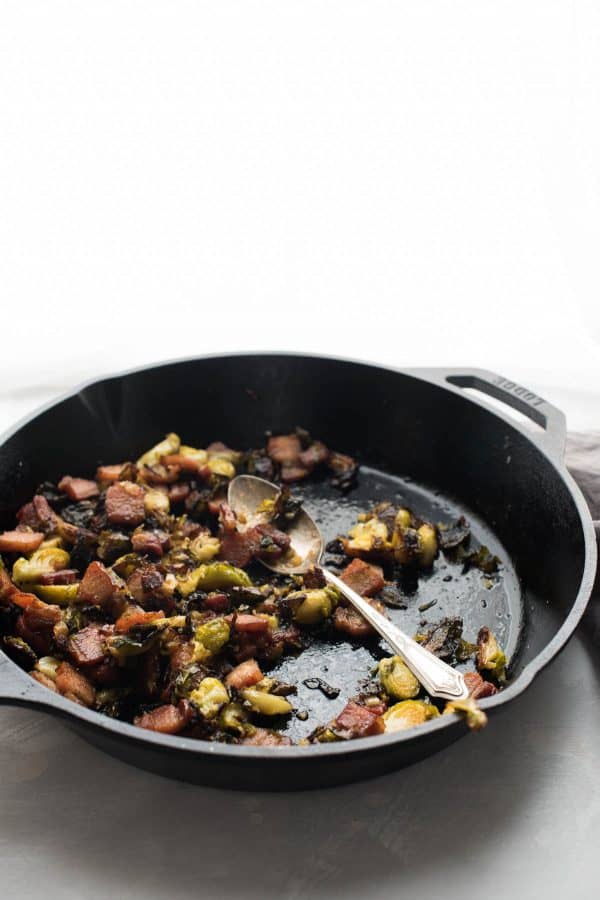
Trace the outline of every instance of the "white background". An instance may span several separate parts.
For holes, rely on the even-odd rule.
[[[483,365],[521,381],[570,409],[573,428],[600,422],[593,394],[600,386],[600,333],[598,240],[600,233],[600,5],[590,0],[408,2],[373,0],[233,2],[1,0],[0,7],[0,388],[3,421],[83,378],[161,358],[230,349],[282,348],[345,354],[399,365]]]

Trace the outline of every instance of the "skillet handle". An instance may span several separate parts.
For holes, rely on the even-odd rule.
[[[564,462],[566,435],[566,416],[557,408],[533,392],[513,381],[490,371],[479,369],[451,369],[443,371],[444,380],[450,384],[460,388],[472,388],[503,402],[524,415],[542,428],[543,432],[528,432],[528,436],[539,445],[556,461],[560,463]]]

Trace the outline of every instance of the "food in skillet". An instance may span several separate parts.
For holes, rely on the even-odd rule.
[[[330,721],[309,723],[303,743],[337,741],[411,728],[447,712],[460,712],[475,730],[486,722],[476,700],[495,694],[505,679],[506,657],[489,628],[482,628],[473,644],[463,639],[461,619],[444,619],[426,626],[416,637],[432,652],[456,666],[470,660],[473,670],[465,675],[471,697],[437,708],[399,657],[384,656],[371,626],[326,582],[317,566],[303,576],[285,577],[266,572],[255,561],[280,558],[290,548],[286,528],[298,513],[300,502],[287,485],[325,476],[343,493],[351,490],[359,472],[356,461],[299,432],[269,438],[266,447],[241,454],[217,442],[202,450],[185,445],[172,433],[136,461],[100,466],[93,480],[66,475],[57,484],[43,483],[34,497],[19,510],[16,529],[0,535],[0,623],[3,649],[41,684],[79,704],[154,731],[203,739],[258,745],[286,745],[291,741],[282,731],[292,715],[305,720],[308,714],[293,704],[298,685],[280,682],[270,672],[285,655],[306,653],[325,637],[376,647],[377,663],[365,675],[361,690]],[[500,562],[483,547],[469,551],[469,527],[463,518],[451,526],[437,526],[389,503],[380,503],[362,515],[349,532],[328,545],[329,562],[339,569],[344,580],[383,611],[403,604],[398,577],[430,570],[440,552],[492,579]],[[225,500],[228,481],[242,471],[282,484],[281,492],[261,524],[243,531]],[[302,684],[334,700],[340,690],[315,676]]]

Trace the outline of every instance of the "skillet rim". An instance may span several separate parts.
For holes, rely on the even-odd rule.
[[[584,564],[579,588],[568,615],[552,639],[526,666],[510,685],[494,696],[480,701],[482,709],[493,710],[519,697],[537,676],[560,652],[572,636],[589,602],[596,572],[597,554],[596,536],[590,512],[581,491],[565,465],[563,454],[553,453],[551,444],[526,429],[505,412],[490,405],[447,380],[447,375],[464,374],[480,375],[486,381],[492,373],[486,370],[469,367],[412,367],[404,369],[371,361],[326,354],[313,354],[300,351],[258,351],[218,352],[152,362],[85,380],[66,392],[32,410],[0,434],[0,447],[28,424],[47,411],[95,386],[147,371],[210,359],[233,360],[264,358],[292,358],[343,363],[408,376],[449,392],[501,419],[511,428],[527,439],[546,459],[567,488],[575,504],[584,541]],[[254,760],[274,760],[281,763],[351,754],[360,755],[374,749],[412,741],[416,743],[436,731],[461,725],[464,733],[468,729],[458,714],[445,715],[423,724],[417,729],[327,744],[297,745],[265,748],[205,741],[162,734],[143,729],[80,706],[41,687],[0,649],[0,701],[54,711],[62,717],[77,719],[97,730],[106,731],[129,742],[173,750],[185,755]],[[17,683],[14,693],[3,691],[2,679],[11,677]]]

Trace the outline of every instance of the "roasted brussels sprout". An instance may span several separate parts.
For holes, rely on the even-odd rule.
[[[212,677],[206,677],[200,683],[197,688],[190,693],[189,699],[199,711],[204,718],[209,720],[215,718],[223,706],[229,702],[229,695],[225,686],[219,679]]]
[[[487,717],[484,711],[480,709],[476,701],[473,697],[470,696],[465,699],[448,702],[445,707],[443,713],[446,714],[456,713],[464,717],[467,725],[472,730],[477,731],[484,727],[487,723]]]
[[[349,539],[342,541],[346,553],[351,556],[376,554],[387,548],[388,538],[388,529],[385,523],[373,516],[365,521],[360,521],[348,531]]]
[[[398,656],[383,659],[379,662],[378,669],[379,679],[385,691],[392,700],[406,700],[416,697],[420,691],[420,683],[402,659]]]
[[[209,561],[219,554],[221,548],[221,544],[218,538],[213,536],[207,532],[199,535],[191,541],[189,549],[196,561],[200,563],[205,563]]]
[[[436,531],[431,524],[425,523],[417,529],[419,552],[419,561],[424,568],[430,568],[438,552],[438,545]]]
[[[250,587],[252,583],[248,575],[241,569],[226,563],[218,562],[201,565],[185,575],[177,578],[177,585],[180,593],[185,597],[197,590],[207,591],[220,590],[235,586]]]
[[[383,715],[386,733],[409,729],[439,716],[439,712],[437,708],[431,704],[421,700],[408,699],[398,703],[389,708]]]
[[[35,669],[45,676],[53,681],[56,679],[57,671],[61,661],[54,657],[46,656],[39,659],[35,665]]]
[[[144,497],[144,509],[146,516],[154,516],[167,515],[170,510],[170,503],[168,495],[165,491],[157,489],[151,489],[146,491]]]
[[[479,670],[488,670],[499,681],[505,680],[505,672],[507,661],[506,655],[499,645],[493,633],[488,627],[485,626],[480,629],[477,640],[478,648],[476,659],[476,665]]]
[[[141,456],[137,461],[137,466],[152,466],[161,462],[161,458],[168,455],[177,454],[180,450],[181,442],[179,436],[174,433],[170,433],[165,436],[165,439],[157,444]]]
[[[338,602],[338,592],[328,587],[326,588],[293,592],[289,594],[287,600],[290,607],[293,611],[293,618],[298,624],[310,626],[318,624],[331,616]]]
[[[284,698],[260,689],[256,686],[240,691],[240,695],[253,711],[262,715],[272,716],[279,715],[284,715],[290,713],[292,709],[292,705]]]
[[[47,603],[65,606],[78,600],[79,583],[60,585],[61,584],[50,585],[45,585],[31,584],[27,586],[29,590]]]
[[[68,568],[70,560],[69,552],[57,547],[41,547],[29,556],[29,559],[20,556],[13,565],[12,574],[13,579],[18,585],[37,581],[43,576],[53,572]]]
[[[230,638],[230,627],[225,619],[220,617],[211,619],[196,628],[195,633],[195,641],[206,651],[208,655],[213,655],[219,652],[223,648]]]
[[[22,638],[7,635],[2,638],[2,646],[6,654],[18,665],[25,670],[29,670],[33,668],[37,661],[37,655],[29,645]]]
[[[237,702],[230,702],[221,708],[219,716],[219,727],[226,731],[231,731],[237,734],[243,733],[246,727],[248,720],[248,714],[241,704]]]

